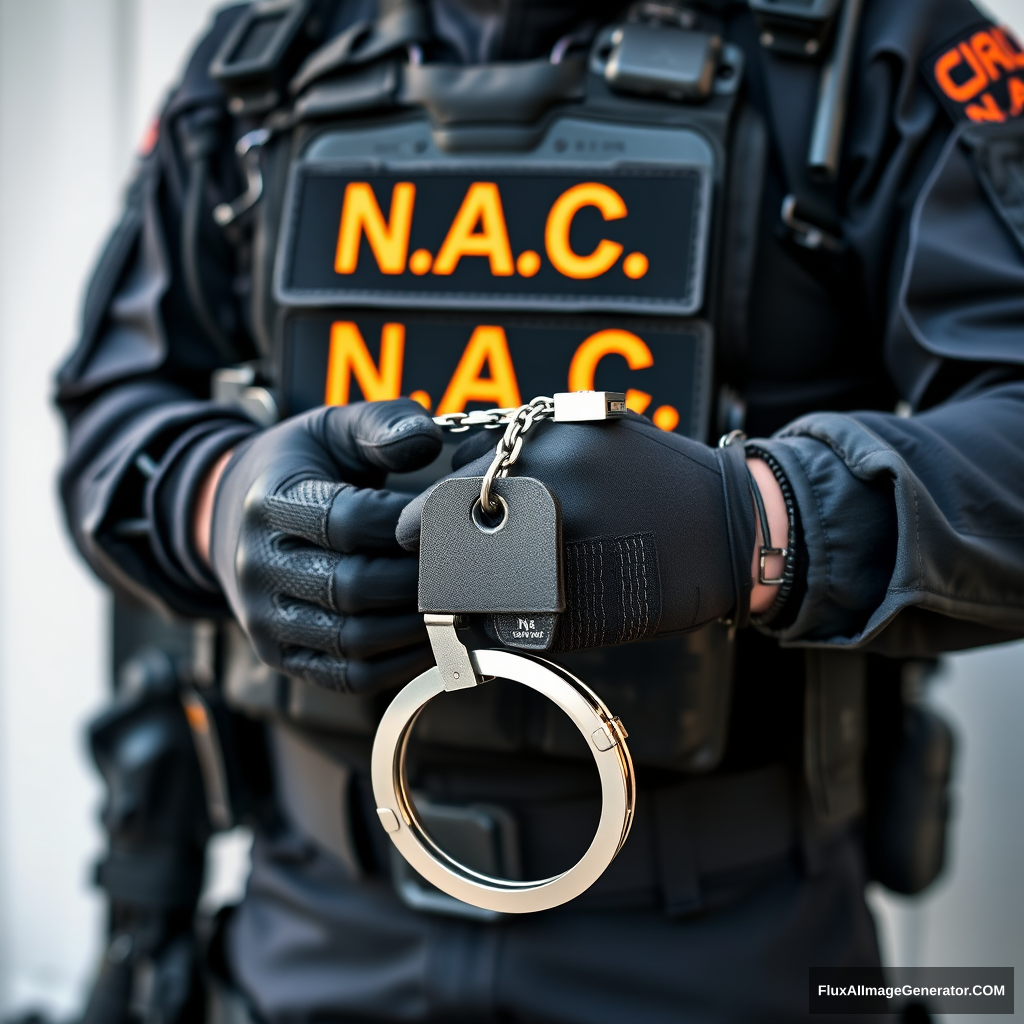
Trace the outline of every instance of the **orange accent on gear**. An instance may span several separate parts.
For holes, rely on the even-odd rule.
[[[518,256],[516,263],[516,268],[519,274],[524,277],[532,277],[537,274],[541,266],[541,258],[537,252],[530,250],[526,250]]]
[[[674,407],[667,405],[663,405],[656,409],[652,417],[653,423],[660,429],[667,432],[673,432],[679,424],[680,418],[679,412]]]
[[[409,268],[412,273],[418,276],[426,275],[430,270],[433,262],[433,256],[428,250],[420,248],[416,250],[411,256],[409,260]]]
[[[623,262],[623,270],[627,277],[634,280],[642,278],[647,272],[649,268],[649,261],[645,254],[639,252],[635,252],[628,255]]]

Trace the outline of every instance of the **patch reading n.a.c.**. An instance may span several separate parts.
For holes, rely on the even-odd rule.
[[[521,167],[407,168],[372,173],[347,166],[299,165],[293,180],[278,291],[283,301],[293,305],[356,304],[397,307],[559,310],[612,310],[683,315],[694,314],[702,304],[710,193],[710,170],[699,165],[563,169]]]
[[[500,313],[461,314],[414,311],[377,312],[340,310],[299,312],[291,316],[284,331],[282,395],[289,416],[321,404],[344,405],[354,401],[412,397],[435,415],[493,407],[516,407],[533,396],[564,391],[624,391],[628,408],[651,418],[658,427],[703,440],[707,429],[711,331],[705,322],[672,318],[541,316]]]
[[[947,43],[929,56],[923,66],[924,74],[955,122],[998,123],[1021,117],[1024,112],[1024,50],[1007,29],[982,22]]]

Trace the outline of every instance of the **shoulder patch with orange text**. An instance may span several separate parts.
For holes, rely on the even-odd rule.
[[[1007,29],[984,23],[980,23],[935,51],[923,64],[924,74],[955,122],[1001,123],[1024,116],[1024,49]]]

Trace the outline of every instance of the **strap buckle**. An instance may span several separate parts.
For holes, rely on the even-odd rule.
[[[259,150],[273,137],[269,128],[260,128],[249,132],[241,137],[236,144],[235,153],[243,163],[247,180],[246,191],[232,202],[222,202],[213,209],[213,220],[223,229],[234,223],[243,214],[253,208],[263,195],[264,183],[259,158]]]
[[[781,211],[781,220],[789,230],[795,242],[803,247],[813,251],[822,250],[837,253],[842,252],[846,246],[841,238],[806,219],[806,214],[798,215],[798,200],[794,194],[788,194],[783,201]]]
[[[767,577],[766,558],[778,556],[784,559],[788,556],[788,549],[765,546],[761,546],[759,553],[759,559],[758,580],[759,584],[772,586],[781,585],[786,581],[784,575],[776,577]]]
[[[768,577],[766,563],[769,557],[780,557],[785,560],[789,553],[788,549],[771,546],[770,531],[762,495],[749,466],[747,470],[749,489],[760,528],[763,545],[759,548],[758,565],[758,583],[762,585],[775,586],[785,584],[785,576]],[[719,439],[718,446],[722,448],[737,444],[742,446],[747,439],[745,432],[737,429],[730,432]]]

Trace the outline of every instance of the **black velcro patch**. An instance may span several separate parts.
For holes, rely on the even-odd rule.
[[[1024,251],[1024,120],[1001,127],[981,129],[970,128],[963,133],[962,143],[972,155],[976,173],[991,203]]]
[[[566,609],[560,621],[557,642],[558,649],[570,650],[621,644],[649,638],[657,631],[661,615],[661,586],[656,542],[653,534],[647,533],[608,539],[578,541],[566,545],[565,554]]]
[[[1024,116],[1024,49],[1008,30],[983,21],[948,42],[930,55],[921,66],[924,75],[955,122],[1001,123]]]

